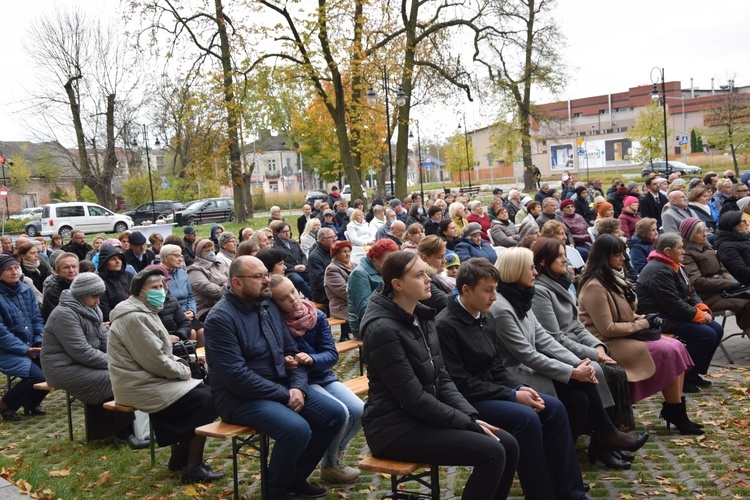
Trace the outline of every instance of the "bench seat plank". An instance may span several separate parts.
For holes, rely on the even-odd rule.
[[[233,424],[221,421],[217,421],[212,423],[197,427],[195,431],[196,435],[214,438],[228,439],[238,435],[253,434],[258,434],[252,427]]]

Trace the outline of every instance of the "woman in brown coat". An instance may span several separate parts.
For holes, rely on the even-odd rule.
[[[329,300],[329,306],[330,316],[348,321],[349,317],[347,297],[347,287],[349,276],[354,268],[357,264],[351,263],[351,256],[352,244],[347,241],[339,241],[330,247],[330,253],[332,257],[331,263],[326,268],[324,278],[325,293]],[[341,332],[340,341],[349,340],[350,329],[348,323],[341,324]]]
[[[610,235],[602,235],[595,240],[582,278],[579,296],[579,315],[587,330],[606,344],[612,357],[625,369],[630,383],[632,402],[637,402],[661,390],[665,400],[662,406],[661,417],[665,419],[668,427],[673,423],[682,434],[703,434],[702,425],[689,421],[682,392],[685,372],[693,367],[693,363],[683,344],[676,339],[662,336],[655,340],[638,340],[631,335],[661,326],[661,318],[656,314],[645,316],[635,314],[637,299],[635,292],[625,278],[623,270],[625,245],[621,240]]]
[[[707,238],[707,228],[704,222],[696,218],[687,218],[680,224],[680,230],[684,243],[684,255],[683,266],[692,284],[704,303],[714,311],[722,311],[729,310],[735,313],[739,328],[745,331],[750,330],[750,300],[741,298],[727,298],[721,296],[721,292],[739,288],[742,286],[723,266]]]

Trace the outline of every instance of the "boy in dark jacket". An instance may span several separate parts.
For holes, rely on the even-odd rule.
[[[496,287],[499,281],[499,274],[496,268],[485,259],[474,258],[460,264],[456,282],[459,294],[447,301],[447,307],[436,316],[437,330],[446,368],[459,391],[479,413],[479,418],[512,434],[518,442],[521,453],[517,470],[526,498],[582,498],[584,494],[582,477],[565,408],[557,398],[536,392],[531,388],[510,380],[498,354],[499,343],[493,317],[487,314],[496,297]]]

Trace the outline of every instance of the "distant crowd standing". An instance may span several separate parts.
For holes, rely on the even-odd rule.
[[[253,427],[274,439],[267,482],[269,498],[324,497],[328,489],[308,481],[318,466],[322,483],[355,483],[360,471],[346,462],[348,444],[361,428],[375,457],[434,464],[474,466],[462,498],[505,499],[517,472],[526,498],[586,498],[586,490],[575,454],[575,441],[583,434],[589,436],[588,458],[609,468],[628,469],[649,433],[634,434],[633,404],[660,391],[664,399],[660,417],[686,435],[704,434],[705,426],[691,417],[684,394],[710,389],[708,366],[725,333],[715,316],[732,310],[742,331],[750,332],[750,199],[746,182],[711,173],[700,179],[649,176],[643,184],[615,180],[606,192],[600,180],[577,182],[566,171],[560,192],[542,181],[533,196],[495,188],[489,200],[437,191],[424,200],[416,192],[403,199],[347,202],[333,185],[328,199],[306,206],[293,227],[274,206],[266,228],[242,228],[236,235],[215,224],[206,238],[198,238],[194,227],[183,227],[183,237],[147,237],[136,231],[87,243],[84,232],[75,230],[66,244],[56,234],[48,247],[43,238],[0,238],[0,372],[16,380],[0,401],[0,412],[6,421],[45,414],[42,404],[47,393],[33,388],[39,381],[67,391],[88,406],[88,439],[112,437],[137,449],[148,445],[133,434],[133,416],[102,411],[102,403],[112,399],[150,414],[157,444],[171,447],[169,470],[180,472],[183,482],[209,482],[224,477],[203,461],[204,438],[195,435],[194,428],[217,419]],[[361,338],[369,385],[366,403],[340,382],[333,368],[339,358],[328,318],[343,320],[339,341]],[[173,353],[173,344],[190,340],[206,348],[210,387],[203,382],[204,374]]]

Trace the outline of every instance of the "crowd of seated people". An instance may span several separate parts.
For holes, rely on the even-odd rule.
[[[491,198],[431,192],[424,200],[416,193],[385,205],[377,199],[366,214],[359,199],[350,204],[332,189],[332,198],[306,208],[293,231],[277,211],[266,228],[242,228],[239,238],[215,224],[208,238],[198,238],[193,227],[183,227],[183,237],[149,238],[134,230],[108,240],[73,231],[69,243],[55,237],[48,250],[43,242],[23,238],[3,243],[0,276],[0,368],[18,381],[0,400],[0,412],[7,422],[46,414],[42,406],[46,393],[32,386],[44,380],[87,404],[91,439],[109,438],[140,449],[131,418],[100,410],[103,402],[113,399],[151,414],[157,443],[171,446],[169,469],[181,472],[183,482],[211,482],[223,476],[203,461],[204,439],[195,435],[194,428],[217,418],[256,428],[274,439],[267,486],[271,497],[325,495],[326,489],[308,482],[309,474],[320,464],[320,480],[328,484],[355,483],[360,471],[345,459],[348,444],[362,427],[374,457],[475,467],[463,490],[463,498],[505,498],[517,471],[527,498],[586,497],[574,445],[580,435],[588,435],[588,459],[609,468],[627,469],[650,435],[635,431],[639,401],[661,391],[663,400],[660,417],[686,435],[707,433],[685,395],[711,389],[710,362],[725,333],[716,315],[732,310],[741,330],[750,331],[750,299],[728,294],[750,286],[750,198],[742,187],[651,177],[640,187],[613,182],[611,193],[571,180],[560,194],[544,184],[533,201],[513,187],[505,200],[497,189]],[[342,385],[332,368],[338,359],[329,317],[342,322],[339,340],[361,339],[370,385],[366,403]],[[211,388],[172,351],[172,343],[191,340],[206,346]],[[568,259],[577,250],[586,261],[583,269]]]

